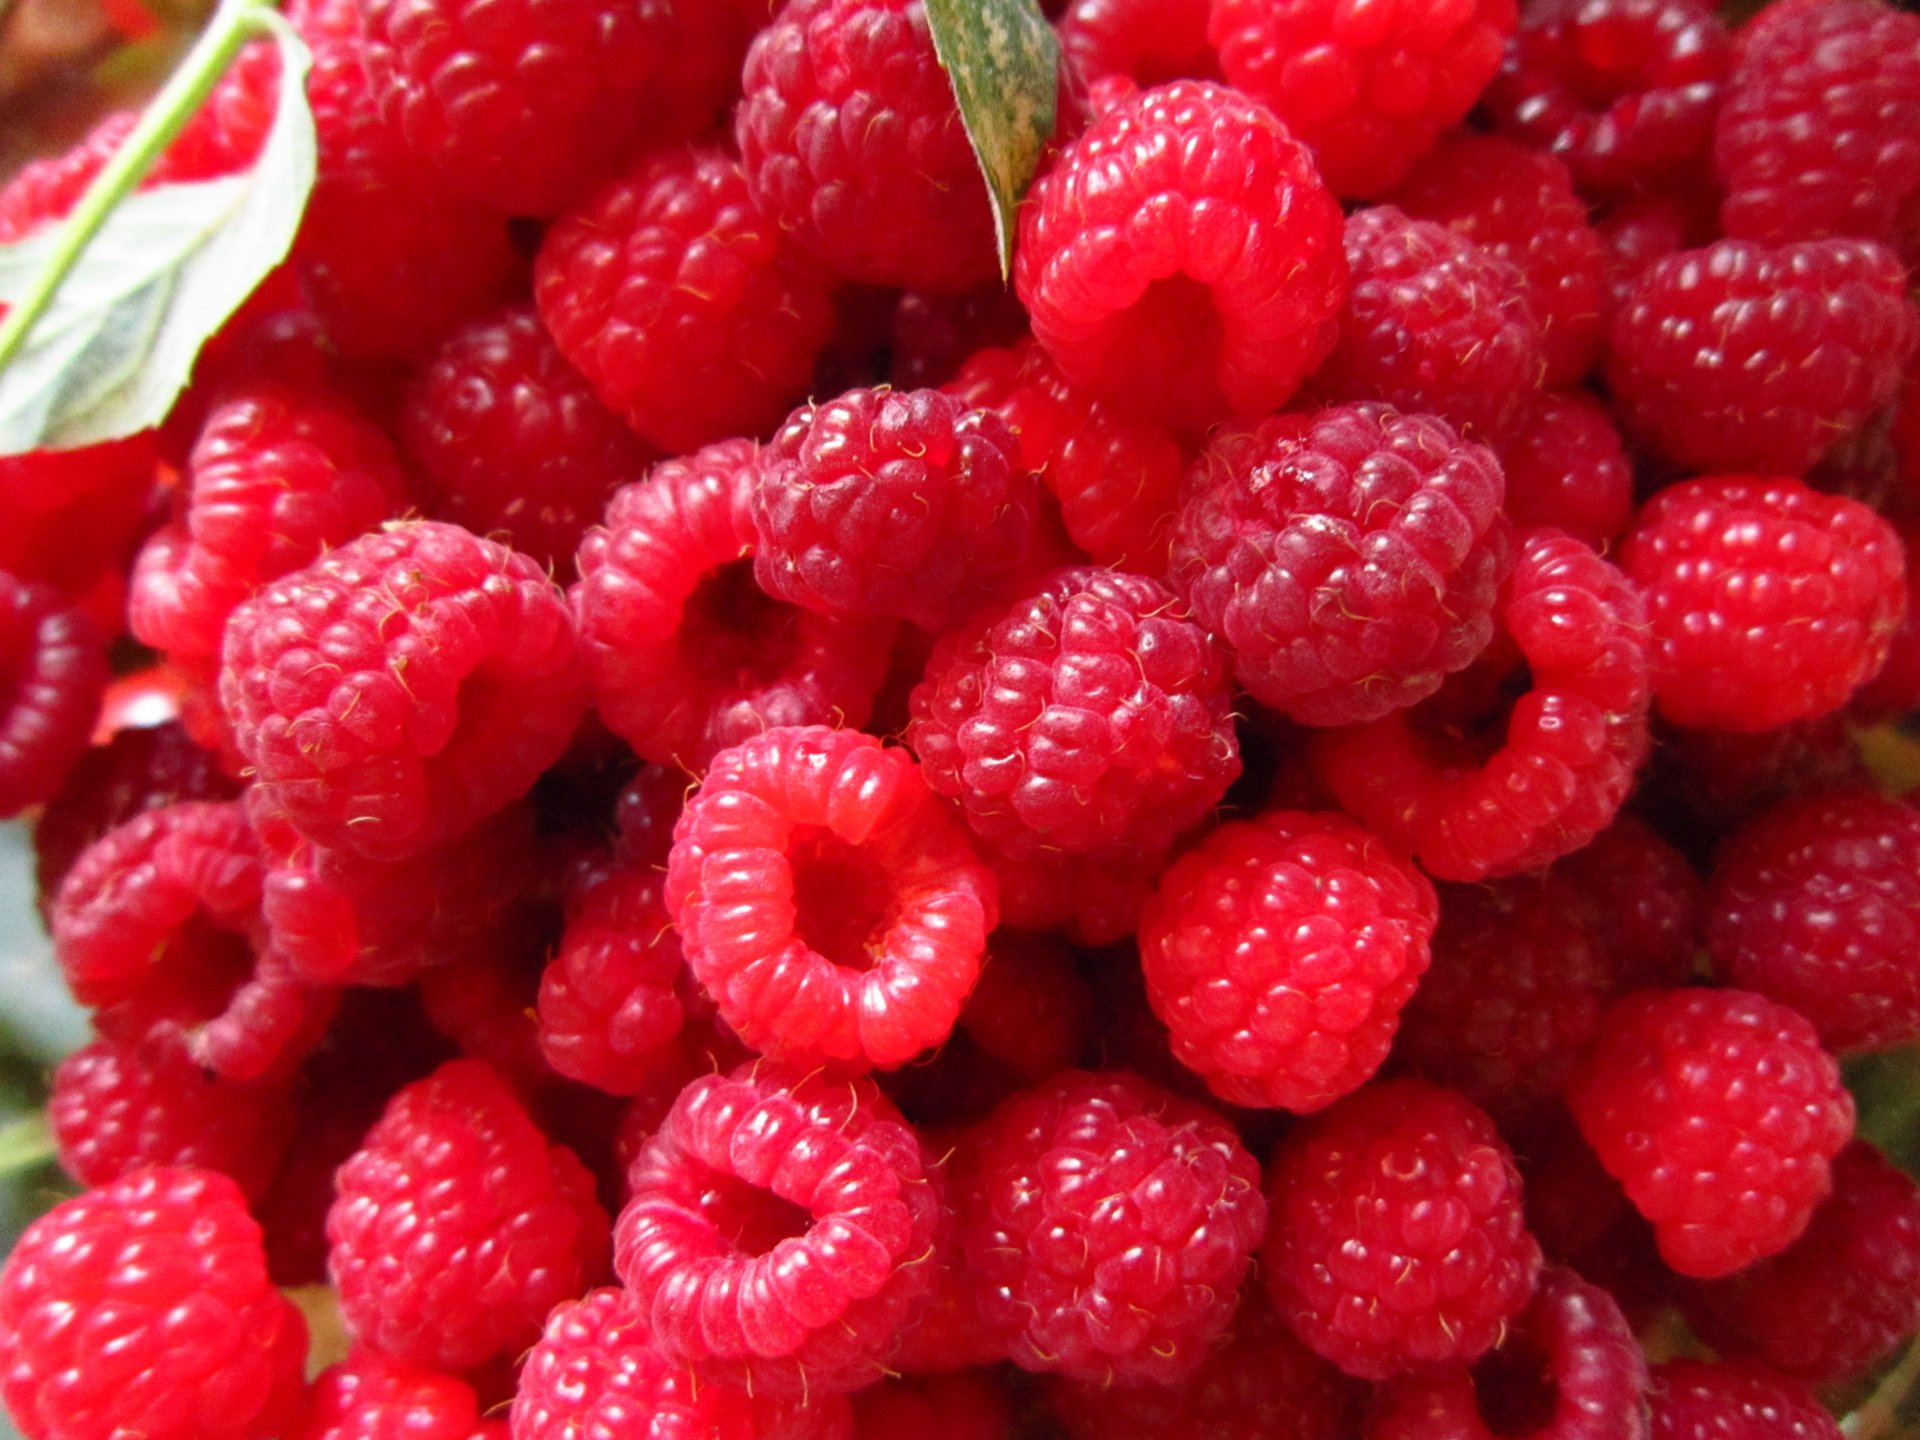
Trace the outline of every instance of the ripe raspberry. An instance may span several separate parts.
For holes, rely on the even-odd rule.
[[[902,391],[943,385],[955,376],[967,359],[984,348],[1014,345],[1028,335],[1027,312],[1016,294],[1008,287],[996,282],[955,296],[909,291],[898,298],[889,323],[888,348],[892,384]]]
[[[224,1176],[190,1169],[147,1169],[58,1205],[27,1227],[0,1270],[0,1397],[27,1440],[105,1440],[134,1434],[146,1440],[270,1440],[298,1403],[307,1336],[300,1313],[269,1284],[257,1228],[236,1185]]]
[[[1679,1359],[1654,1367],[1650,1375],[1651,1422],[1648,1440],[1840,1440],[1842,1432],[1829,1413],[1803,1384],[1755,1367]]]
[[[973,1370],[919,1379],[888,1379],[859,1393],[853,1400],[855,1440],[896,1440],[903,1436],[921,1437],[925,1440],[1013,1440],[1014,1419],[1006,1388],[995,1371]]]
[[[1075,964],[1074,952],[1061,941],[1002,927],[990,937],[986,963],[960,1017],[955,1035],[1027,1082],[1036,1083],[1073,1064],[1084,1047],[1092,1026],[1092,995]]]
[[[1098,115],[1036,182],[1022,210],[1014,280],[1037,337],[1070,381],[1185,431],[1199,432],[1226,413],[1259,416],[1283,403],[1332,348],[1346,285],[1340,212],[1305,150],[1265,108],[1230,89],[1201,82],[1182,82],[1126,97]]]
[[[1467,666],[1491,639],[1495,596],[1512,563],[1511,529],[1501,512],[1503,481],[1493,455],[1435,418],[1404,415],[1380,404],[1361,404],[1308,415],[1288,414],[1218,434],[1187,475],[1172,541],[1169,578],[1203,625],[1234,651],[1236,677],[1257,699],[1305,725],[1332,725],[1372,720],[1434,694],[1446,676]]]
[[[109,674],[105,647],[95,627],[55,590],[0,572],[0,819],[10,819],[28,807],[53,798],[86,748]]]
[[[1892,252],[1868,241],[1827,240],[1773,247],[1750,240],[1721,240],[1703,249],[1679,251],[1651,263],[1628,285],[1611,318],[1605,374],[1618,419],[1657,458],[1685,470],[1796,474],[1808,468],[1830,444],[1894,399],[1920,327],[1903,291],[1904,273]]]
[[[692,970],[718,1003],[720,1015],[749,1046],[798,1062],[891,1068],[947,1038],[979,971],[986,936],[997,920],[993,880],[909,756],[857,731],[779,727],[719,755],[676,826],[665,898]]]
[[[1412,219],[1389,205],[1359,209],[1346,222],[1345,247],[1352,278],[1338,344],[1312,384],[1315,392],[1336,400],[1380,399],[1400,410],[1439,416],[1471,439],[1500,445],[1513,433],[1538,390],[1545,371],[1545,339],[1518,271],[1506,261],[1436,222]]]
[[[1429,946],[1439,914],[1432,887],[1406,860],[1343,816],[1282,810],[1222,826],[1167,869],[1141,923],[1140,954],[1154,1011],[1170,1029],[1175,1058],[1205,1078],[1214,1093],[1236,1104],[1313,1112],[1365,1082],[1385,1059],[1403,1008],[1429,964]]]
[[[957,1161],[958,1233],[982,1320],[1022,1368],[1093,1382],[1179,1382],[1199,1368],[1229,1324],[1268,1214],[1255,1162],[1226,1125],[1209,1112],[1126,1072],[1066,1071],[1008,1101],[968,1139]]]
[[[956,1236],[948,1233],[942,1236],[930,1263],[935,1272],[931,1298],[916,1319],[911,1319],[902,1333],[898,1347],[889,1364],[891,1369],[905,1375],[947,1374],[970,1367],[994,1366],[1007,1358],[1005,1348],[981,1318],[974,1287]],[[952,1171],[951,1143],[936,1133],[923,1130],[923,1148],[932,1153],[936,1147],[943,1151],[940,1161],[942,1179]]]
[[[720,438],[769,430],[804,389],[834,322],[827,275],[753,205],[740,164],[709,146],[654,155],[560,218],[547,233],[535,265],[535,298],[542,320],[565,357],[588,379],[603,400],[650,441],[671,453],[685,453]]]
[[[1719,237],[1715,195],[1704,185],[1699,191],[1661,192],[1625,197],[1610,204],[1594,222],[1607,251],[1610,310],[1618,310],[1631,283],[1653,262],[1680,250],[1703,247]]]
[[[537,1094],[559,1080],[540,1050],[537,1014],[538,989],[547,954],[555,938],[537,911],[531,920],[524,910],[512,917],[513,922],[500,942],[462,965],[435,967],[421,974],[415,984],[430,1024],[463,1055],[484,1062],[526,1094]]]
[[[1665,728],[1659,731],[1652,763],[1641,779],[1647,809],[1680,835],[1700,838],[1708,847],[1767,807],[1796,795],[1827,788],[1869,783],[1869,776],[1856,746],[1845,710],[1807,721],[1796,722],[1773,730],[1750,733]]]
[[[499,1076],[475,1061],[458,1059],[401,1091],[336,1176],[337,1195],[327,1219],[331,1273],[347,1327],[357,1340],[409,1364],[448,1370],[470,1369],[496,1356],[516,1354],[538,1335],[542,1319],[555,1304],[581,1294],[606,1264],[607,1218],[594,1199],[591,1177],[569,1149],[548,1143]]]
[[[1364,1088],[1291,1131],[1276,1154],[1267,1178],[1273,1217],[1263,1251],[1263,1269],[1277,1309],[1299,1338],[1349,1374],[1379,1381],[1408,1371],[1473,1361],[1493,1347],[1529,1301],[1541,1263],[1539,1248],[1524,1226],[1520,1179],[1510,1153],[1485,1115],[1455,1093],[1405,1079]]]
[[[1908,564],[1906,577],[1907,599],[1905,618],[1889,640],[1886,662],[1875,676],[1855,692],[1849,708],[1853,714],[1869,719],[1902,715],[1920,708],[1920,561]],[[1903,553],[1911,557],[1920,557],[1920,523],[1905,521],[1900,531]]]
[[[1506,480],[1506,511],[1516,528],[1558,528],[1598,550],[1606,551],[1628,527],[1633,515],[1634,475],[1620,436],[1605,406],[1586,390],[1550,391],[1534,397],[1517,429],[1499,453]]]
[[[145,432],[127,439],[70,451],[41,451],[0,458],[0,570],[21,580],[51,586],[82,605],[97,625],[116,632],[124,620],[120,590],[126,564],[145,532],[157,458],[156,433]]]
[[[1624,987],[1679,986],[1693,971],[1705,917],[1705,887],[1686,857],[1641,820],[1625,813],[1582,848],[1556,862],[1540,881],[1560,910],[1591,935],[1602,936]]]
[[[689,1085],[632,1167],[631,1196],[616,1229],[617,1267],[661,1347],[706,1379],[764,1394],[800,1397],[856,1389],[878,1378],[903,1326],[929,1295],[935,1274],[930,1264],[944,1204],[916,1137],[867,1079],[836,1079],[758,1060],[726,1076],[708,1076]]]
[[[1376,196],[1395,185],[1442,134],[1464,118],[1499,67],[1503,45],[1517,24],[1514,0],[1475,0],[1470,4],[1440,4],[1433,0],[1398,0],[1361,18],[1349,15],[1332,0],[1213,0],[1208,32],[1229,82],[1267,105],[1311,147],[1327,182],[1344,200]]]
[[[1811,1214],[1832,1189],[1828,1163],[1852,1134],[1854,1105],[1810,1024],[1795,1012],[1753,993],[1731,990],[1643,991],[1616,1001],[1603,1016],[1597,1038],[1570,1081],[1565,1097],[1583,1134],[1655,1229],[1661,1255],[1678,1272],[1708,1279],[1785,1249],[1804,1230]]]
[[[1643,593],[1649,622],[1656,699],[1663,716],[1675,724],[1744,732],[1766,730],[1836,710],[1879,669],[1905,612],[1906,582],[1902,545],[1893,528],[1858,502],[1823,495],[1794,480],[1733,476],[1688,480],[1657,493],[1640,511],[1621,551],[1621,564]]]
[[[1144,89],[1180,79],[1219,79],[1219,61],[1207,37],[1209,0],[1072,0],[1056,24],[1063,56],[1089,86],[1112,76],[1125,76]]]
[[[314,842],[387,862],[415,855],[458,836],[521,795],[562,751],[582,711],[584,697],[572,626],[561,595],[535,562],[454,526],[433,521],[388,525],[273,583],[234,612],[224,646],[221,700],[268,809],[282,814]]]
[[[317,1378],[297,1422],[285,1440],[507,1440],[506,1422],[482,1420],[482,1406],[471,1385],[456,1377],[409,1365],[367,1349],[355,1349],[348,1357],[327,1368]]]

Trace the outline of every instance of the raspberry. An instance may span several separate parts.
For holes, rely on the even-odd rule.
[[[1464,118],[1499,67],[1503,44],[1517,23],[1514,0],[1475,0],[1470,4],[1440,4],[1433,0],[1398,0],[1362,17],[1351,16],[1332,0],[1213,0],[1208,32],[1229,82],[1268,106],[1310,147],[1331,188],[1344,199],[1375,196],[1392,187],[1441,135]]]
[[[408,1365],[370,1350],[356,1349],[345,1359],[327,1368],[315,1381],[298,1422],[287,1434],[287,1440],[508,1440],[505,1421],[483,1421],[480,1402],[472,1387],[461,1379]]]
[[[1858,502],[1823,495],[1794,480],[1735,476],[1686,481],[1657,493],[1640,511],[1621,551],[1621,565],[1642,590],[1650,625],[1655,693],[1662,716],[1677,724],[1742,732],[1765,730],[1839,709],[1856,688],[1878,671],[1904,615],[1906,583],[1902,545],[1894,529]]]
[[[398,423],[408,456],[431,483],[430,510],[434,516],[499,539],[566,579],[571,574],[574,550],[618,487],[642,474],[653,457],[650,447],[599,401],[584,378],[565,361],[529,305],[514,305],[472,322],[448,337],[411,386]]]
[[[1920,328],[1903,291],[1903,271],[1892,252],[1868,241],[1826,240],[1773,247],[1751,240],[1722,240],[1703,249],[1679,251],[1652,262],[1627,286],[1612,315],[1605,372],[1618,420],[1659,459],[1686,470],[1796,474],[1810,467],[1824,450],[1894,398]]]
[[[968,358],[983,348],[1014,345],[1028,334],[1027,312],[1016,294],[1006,285],[994,283],[955,295],[908,292],[898,298],[890,320],[888,352],[892,383],[901,391],[939,386],[953,378]]]
[[[940,391],[895,392],[855,389],[828,403],[796,409],[763,454],[753,498],[753,520],[760,540],[754,556],[754,578],[772,596],[831,615],[901,617],[935,630],[977,603],[1020,566],[1033,541],[1039,497],[1036,481],[1022,466],[1019,445],[1006,423],[992,411],[974,409]]]
[[[1014,1419],[1004,1385],[991,1371],[965,1371],[921,1379],[888,1379],[859,1393],[853,1400],[855,1440],[894,1440],[907,1434],[930,1440],[1010,1440],[1014,1433]]]
[[[1056,25],[1064,58],[1090,86],[1111,76],[1125,76],[1144,88],[1182,79],[1218,79],[1220,63],[1207,37],[1209,0],[1072,0]]]
[[[109,674],[105,647],[95,627],[55,590],[0,572],[0,818],[11,818],[31,806],[53,798],[84,752]]]
[[[392,525],[350,543],[270,585],[234,612],[225,641],[220,698],[269,810],[280,812],[315,843],[389,861],[421,853],[466,831],[522,794],[562,751],[585,701],[571,623],[561,596],[535,562],[453,525],[418,522]]]
[[[1712,842],[1774,803],[1817,789],[1867,783],[1868,777],[1843,710],[1809,721],[1796,722],[1773,730],[1746,733],[1668,728],[1660,732],[1652,764],[1642,778],[1648,809],[1682,833]]]
[[[1074,952],[1060,941],[1001,927],[989,938],[987,962],[958,1022],[957,1035],[1031,1084],[1073,1064],[1091,1031],[1092,994],[1074,964]]]
[[[148,496],[155,476],[157,440],[151,431],[127,439],[70,451],[41,451],[0,458],[0,571],[25,581],[49,585],[83,605],[95,623],[117,631],[124,619],[120,594],[121,576],[147,525]]]
[[[1591,935],[1603,937],[1617,974],[1626,986],[1678,986],[1692,973],[1705,917],[1705,887],[1684,855],[1633,815],[1623,814],[1584,847],[1559,860],[1540,882],[1558,907]]]
[[[1444,223],[1513,266],[1521,277],[1528,302],[1545,335],[1545,385],[1556,388],[1580,384],[1592,370],[1601,350],[1606,313],[1606,252],[1562,161],[1503,138],[1461,132],[1445,138],[1387,198],[1414,218]]]
[[[1613,820],[1649,747],[1647,642],[1640,599],[1626,578],[1581,542],[1547,529],[1526,534],[1518,561],[1500,599],[1500,633],[1489,652],[1430,701],[1367,725],[1316,737],[1314,767],[1344,809],[1389,841],[1402,845],[1437,879],[1478,880],[1538,867],[1578,849]]]
[[[558,1079],[541,1052],[536,1008],[539,984],[553,936],[522,912],[502,940],[462,965],[434,967],[422,973],[416,982],[422,1005],[434,1029],[452,1042],[460,1054],[485,1062],[524,1093],[540,1092]]]
[[[481,1063],[459,1059],[400,1091],[336,1177],[337,1194],[327,1219],[331,1275],[347,1327],[357,1340],[409,1364],[449,1370],[470,1369],[495,1356],[515,1354],[533,1340],[551,1306],[581,1294],[606,1264],[607,1218],[594,1199],[591,1177],[570,1150],[547,1142],[502,1080]]]
[[[1811,1214],[1832,1189],[1828,1163],[1851,1135],[1855,1107],[1810,1024],[1796,1013],[1757,994],[1731,990],[1643,991],[1617,1000],[1602,1017],[1597,1038],[1571,1079],[1565,1096],[1583,1135],[1654,1228],[1662,1257],[1678,1272],[1706,1279],[1723,1275],[1786,1248],[1804,1230]]]
[[[963,290],[992,277],[995,253],[992,213],[949,79],[941,67],[920,0],[789,0],[754,40],[747,57],[734,131],[755,201],[777,226],[847,279],[869,284],[942,291]]]
[[[1512,562],[1511,530],[1501,511],[1503,482],[1493,455],[1432,417],[1403,415],[1380,404],[1361,404],[1308,415],[1288,414],[1218,434],[1186,478],[1170,551],[1169,582],[1192,605],[1196,618],[1233,650],[1236,678],[1259,700],[1303,724],[1330,725],[1372,720],[1433,694],[1447,675],[1468,665],[1490,640],[1495,595]]]
[[[1677,193],[1660,192],[1623,198],[1610,204],[1594,223],[1607,251],[1610,310],[1618,310],[1631,283],[1653,262],[1680,250],[1704,246],[1719,237],[1714,195],[1704,186],[1705,195],[1692,191]]]
[[[971,1276],[965,1271],[964,1258],[955,1237],[947,1233],[939,1243],[931,1263],[935,1271],[931,1298],[922,1312],[905,1327],[889,1367],[904,1375],[946,1374],[972,1366],[993,1366],[1007,1358],[1004,1346],[988,1330],[980,1315]],[[951,1169],[951,1153],[942,1156],[943,1175]],[[930,1135],[922,1143],[931,1150]]]
[[[1527,1305],[1542,1260],[1524,1224],[1520,1179],[1509,1151],[1485,1115],[1455,1093],[1417,1081],[1397,1081],[1364,1088],[1294,1129],[1277,1152],[1267,1178],[1274,1217],[1263,1250],[1263,1270],[1280,1316],[1307,1345],[1351,1375],[1378,1381],[1413,1370],[1471,1362],[1492,1348]]]
[[[1797,1382],[1754,1367],[1680,1359],[1656,1366],[1650,1374],[1651,1422],[1648,1440],[1840,1440],[1842,1431],[1811,1391]]]
[[[1409,863],[1343,816],[1282,810],[1222,826],[1167,869],[1141,923],[1140,953],[1154,1011],[1169,1027],[1176,1059],[1205,1078],[1216,1095],[1243,1106],[1280,1106],[1301,1113],[1319,1109],[1365,1082],[1385,1058],[1403,1008],[1426,969],[1438,910],[1432,887]]]
[[[1482,98],[1482,110],[1500,131],[1565,161],[1583,192],[1598,197],[1699,179],[1709,152],[1731,51],[1726,29],[1711,7],[1697,0],[1583,0],[1580,4],[1529,11],[1508,43],[1504,64]]]
[[[1584,390],[1546,392],[1534,398],[1499,455],[1506,478],[1506,512],[1517,528],[1555,527],[1604,552],[1629,526],[1633,513],[1634,475],[1621,438],[1605,406]]]
[[[891,1068],[947,1038],[978,973],[987,934],[997,921],[993,881],[908,754],[858,732],[811,727],[774,729],[718,756],[676,827],[665,897],[693,973],[716,998],[721,1016],[749,1046],[793,1060]]]
[[[1545,340],[1518,272],[1504,260],[1436,222],[1412,219],[1389,205],[1359,209],[1346,222],[1345,247],[1352,278],[1338,344],[1313,383],[1315,391],[1336,399],[1378,399],[1402,410],[1442,417],[1468,438],[1498,444],[1511,435],[1527,409],[1545,371]]]
[[[958,1162],[959,1238],[982,1320],[1020,1367],[1085,1381],[1177,1383],[1198,1369],[1229,1324],[1268,1214],[1255,1162],[1227,1126],[1210,1113],[1126,1072],[1066,1071],[1003,1104],[969,1139]]]
[[[27,1440],[106,1440],[134,1434],[146,1440],[265,1440],[277,1434],[299,1399],[307,1334],[299,1313],[268,1281],[258,1228],[248,1216],[239,1189],[225,1176],[189,1169],[147,1169],[58,1205],[27,1227],[0,1270],[0,1396]]]
[[[686,453],[719,438],[769,430],[808,383],[815,356],[833,331],[828,276],[753,205],[740,164],[709,146],[654,155],[560,218],[548,231],[535,265],[535,298],[541,318],[563,354],[640,434],[669,453]]]
[[[684,1091],[630,1172],[631,1197],[616,1228],[617,1267],[662,1349],[706,1379],[764,1394],[800,1397],[856,1389],[878,1378],[902,1328],[930,1293],[943,1201],[917,1139],[868,1080],[811,1075],[773,1063],[755,1062],[730,1074],[699,1079]]]
[[[1100,114],[1035,183],[1022,209],[1014,279],[1036,336],[1071,382],[1194,433],[1228,413],[1257,416],[1282,404],[1333,347],[1346,283],[1340,212],[1305,150],[1265,108],[1230,89],[1201,82],[1180,82],[1125,98]]]
[[[1880,672],[1854,693],[1850,708],[1854,714],[1869,718],[1896,716],[1920,708],[1920,563],[1908,564],[1906,579],[1907,599],[1905,618],[1888,643],[1887,659]],[[1910,520],[1901,527],[1900,536],[1904,555],[1920,557],[1920,525]]]

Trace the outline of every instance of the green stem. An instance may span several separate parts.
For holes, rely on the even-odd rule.
[[[220,0],[219,7],[195,44],[142,114],[134,129],[84,193],[73,213],[63,222],[54,251],[27,294],[0,325],[0,368],[4,368],[19,351],[114,208],[139,184],[217,84],[245,44],[264,31],[263,15],[271,12],[271,0]]]

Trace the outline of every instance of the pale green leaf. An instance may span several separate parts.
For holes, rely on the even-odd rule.
[[[57,1149],[50,1126],[44,1113],[35,1112],[0,1125],[0,1179],[38,1168],[55,1158]]]

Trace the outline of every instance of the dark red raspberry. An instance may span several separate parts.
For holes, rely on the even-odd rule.
[[[1490,650],[1427,702],[1372,723],[1316,738],[1315,769],[1343,807],[1380,835],[1407,848],[1436,879],[1476,880],[1533,869],[1576,850],[1613,821],[1648,750],[1649,668],[1644,617],[1639,597],[1625,576],[1580,542],[1553,530],[1529,531],[1497,612],[1501,630]]]
[[[1171,548],[1169,579],[1204,625],[1233,650],[1236,677],[1257,699],[1304,724],[1331,725],[1373,720],[1435,693],[1447,675],[1465,667],[1489,644],[1496,594],[1512,563],[1512,531],[1501,510],[1504,483],[1492,452],[1463,440],[1444,421],[1363,403],[1310,414],[1287,414],[1218,434],[1187,475]]]
[[[1625,813],[1583,847],[1558,861],[1539,881],[1562,912],[1590,934],[1603,937],[1624,987],[1679,986],[1693,971],[1705,918],[1705,887],[1685,856],[1639,819]]]
[[[1855,1107],[1811,1025],[1796,1012],[1744,990],[1641,991],[1615,1002],[1603,1016],[1595,1042],[1575,1071],[1565,1095],[1583,1134],[1644,1216],[1653,1222],[1662,1257],[1680,1273],[1712,1279],[1784,1249],[1804,1230],[1813,1211],[1832,1189],[1829,1162],[1851,1136]]]
[[[481,1403],[472,1386],[457,1377],[413,1366],[370,1350],[357,1348],[344,1359],[328,1367],[316,1379],[295,1425],[287,1432],[286,1440],[508,1440],[505,1420],[483,1420]]]
[[[1755,1367],[1678,1359],[1652,1368],[1650,1385],[1651,1417],[1649,1440],[1841,1440],[1842,1431],[1814,1394],[1800,1383]]]
[[[1642,591],[1649,623],[1655,697],[1663,717],[1679,725],[1745,732],[1766,730],[1836,710],[1879,669],[1904,615],[1907,588],[1902,543],[1891,526],[1859,502],[1823,495],[1792,479],[1731,476],[1686,481],[1661,491],[1642,507],[1620,553],[1622,566]]]
[[[1305,150],[1265,108],[1233,90],[1201,82],[1180,82],[1125,98],[1097,116],[1036,182],[1022,210],[1014,279],[1036,335],[1072,382],[1193,433],[1229,413],[1256,417],[1283,403],[1332,348],[1346,285],[1340,212]]]
[[[536,562],[450,524],[417,522],[389,526],[338,549],[273,583],[234,612],[224,645],[221,701],[268,809],[281,813],[316,843],[388,861],[421,853],[466,831],[522,794],[565,747],[585,703],[572,623],[560,593]]]
[[[1605,406],[1586,390],[1547,392],[1534,397],[1517,429],[1499,453],[1506,480],[1506,511],[1517,528],[1550,527],[1560,529],[1600,551],[1608,550],[1627,528],[1633,515],[1634,474],[1620,436]]]
[[[1914,559],[1907,565],[1907,601],[1905,618],[1888,643],[1887,659],[1877,675],[1855,692],[1849,708],[1853,714],[1867,719],[1899,716],[1920,708],[1920,523],[1908,520],[1899,531],[1904,554]]]
[[[538,1335],[543,1318],[556,1303],[580,1295],[604,1269],[608,1220],[594,1198],[591,1177],[569,1149],[549,1143],[501,1079],[481,1063],[459,1059],[400,1091],[336,1178],[337,1195],[328,1216],[329,1266],[345,1322],[356,1339],[410,1364],[449,1370],[471,1369],[494,1357],[515,1355]]]
[[[1015,860],[990,852],[985,855],[999,886],[1002,918],[1008,926],[1063,934],[1079,945],[1105,946],[1132,935],[1166,858],[1163,854],[1118,857],[1047,853]]]
[[[977,976],[987,936],[997,919],[993,880],[907,753],[858,732],[809,727],[774,729],[719,755],[677,823],[665,897],[692,970],[717,1001],[721,1017],[751,1046],[799,1062],[894,1067],[946,1039]]]
[[[0,818],[11,818],[32,805],[52,799],[87,748],[93,725],[109,675],[105,646],[95,626],[56,590],[0,572]]]
[[[943,385],[957,373],[968,358],[985,347],[1014,345],[1028,334],[1027,312],[1016,294],[1006,285],[996,282],[954,296],[909,291],[898,298],[890,320],[888,353],[892,382],[897,389],[910,390]]]
[[[1378,1380],[1410,1371],[1471,1362],[1492,1348],[1528,1304],[1541,1263],[1540,1250],[1524,1225],[1520,1179],[1511,1155],[1485,1115],[1457,1094],[1417,1081],[1395,1081],[1364,1088],[1294,1129],[1272,1161],[1267,1184],[1274,1215],[1263,1253],[1264,1273],[1280,1315],[1310,1347],[1351,1375]]]
[[[859,1393],[853,1400],[855,1440],[895,1440],[904,1436],[922,1437],[926,1440],[1013,1440],[1015,1419],[1006,1388],[995,1371],[972,1370],[931,1377],[888,1379]]]
[[[58,1205],[28,1226],[0,1269],[0,1399],[29,1440],[96,1440],[135,1435],[147,1440],[271,1440],[299,1402],[307,1337],[300,1313],[269,1283],[259,1233],[236,1186],[226,1176],[188,1169],[147,1169]]]
[[[1686,470],[1797,474],[1807,469],[1831,443],[1893,400],[1920,329],[1904,291],[1904,272],[1891,250],[1863,240],[1825,240],[1774,247],[1751,240],[1722,240],[1703,249],[1680,251],[1650,263],[1629,285],[1612,314],[1605,373],[1617,419],[1659,459]]]
[[[1219,1118],[1127,1072],[1067,1071],[1003,1104],[963,1145],[955,1181],[965,1267],[984,1323],[1021,1367],[1090,1382],[1179,1382],[1200,1367],[1230,1323],[1268,1215],[1256,1163]]]
[[[1209,0],[1072,0],[1056,24],[1064,57],[1089,86],[1111,76],[1125,76],[1143,88],[1183,79],[1219,79],[1219,61],[1207,35]]]
[[[834,326],[827,275],[754,206],[740,164],[710,146],[654,155],[562,217],[548,232],[535,265],[535,297],[541,317],[563,354],[642,435],[670,453],[685,453],[720,438],[770,430],[808,384],[815,358]]]
[[[1632,282],[1651,263],[1680,250],[1703,247],[1719,237],[1715,196],[1709,186],[1678,192],[1659,192],[1625,197],[1610,204],[1594,221],[1607,252],[1610,310],[1619,308]]]
[[[1061,941],[1001,927],[990,937],[986,963],[959,1019],[956,1035],[1031,1084],[1073,1064],[1087,1040],[1092,1024],[1092,995],[1075,964],[1074,952]]]
[[[1748,733],[1659,727],[1651,765],[1641,778],[1648,811],[1683,837],[1710,845],[1766,808],[1791,797],[1820,789],[1869,783],[1870,778],[1854,740],[1846,710],[1808,721],[1797,722],[1772,730]]]
[[[1303,1113],[1321,1108],[1365,1082],[1385,1059],[1404,1007],[1426,969],[1438,908],[1431,885],[1403,857],[1344,816],[1281,810],[1222,826],[1166,870],[1140,925],[1140,957],[1155,1012],[1170,1029],[1175,1058],[1205,1078],[1213,1092],[1238,1105],[1280,1107]]]
[[[68,451],[42,451],[0,458],[0,570],[22,580],[54,587],[82,606],[98,627],[116,633],[124,621],[123,573],[149,522],[149,496],[156,474],[157,438],[151,430],[124,440]]]

